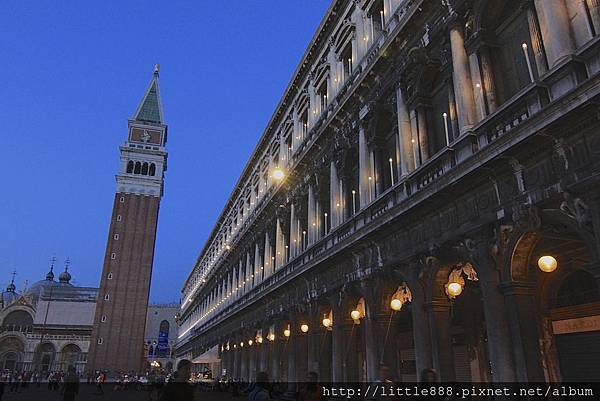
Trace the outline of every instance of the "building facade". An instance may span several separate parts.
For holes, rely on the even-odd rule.
[[[68,366],[74,366],[80,374],[85,371],[98,289],[94,288],[76,286],[70,283],[71,275],[66,268],[59,276],[58,282],[54,278],[53,268],[51,268],[45,279],[37,282],[19,294],[13,280],[0,295],[0,371],[33,371],[45,374],[54,371],[67,371]]]
[[[120,146],[120,164],[119,173],[116,177],[116,190],[99,291],[99,301],[96,311],[89,364],[92,368],[113,371],[141,371],[144,365],[145,328],[160,200],[162,196],[167,157],[165,146],[167,138],[167,126],[164,119],[159,87],[159,70],[156,64],[152,79],[144,96],[133,117],[128,123],[128,136],[126,142]]]
[[[598,155],[600,151],[600,10],[598,0],[503,1],[336,0],[330,6],[182,289],[178,357],[193,359],[217,346],[224,371],[233,378],[251,380],[259,370],[269,372],[272,380],[301,381],[313,370],[325,381],[373,381],[380,365],[388,365],[399,380],[413,381],[423,368],[435,368],[443,381],[480,381],[485,382],[599,380],[600,364],[600,203]]]
[[[145,345],[146,365],[146,370],[155,369],[163,369],[166,371],[172,371],[175,365],[175,345],[177,338],[178,328],[176,320],[180,307],[179,303],[173,303],[169,304],[151,304],[148,308],[146,320]]]

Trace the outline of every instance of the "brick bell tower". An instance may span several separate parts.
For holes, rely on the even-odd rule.
[[[164,120],[159,87],[159,68],[156,64],[152,79],[133,117],[128,122],[128,137],[126,142],[120,146],[120,166],[116,181],[116,191],[104,260],[88,360],[88,367],[93,370],[108,369],[112,375],[119,371],[141,371],[143,367],[145,328],[160,200],[163,193],[164,172],[167,167],[167,154],[165,147],[167,136],[167,126]]]

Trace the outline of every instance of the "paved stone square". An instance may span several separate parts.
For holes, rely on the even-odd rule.
[[[85,384],[81,386],[80,394],[76,397],[76,401],[153,401],[157,400],[156,394],[143,390],[113,391],[106,387],[104,395],[96,395],[94,386],[89,386]],[[39,388],[33,387],[23,389],[18,393],[13,393],[6,391],[4,395],[1,399],[3,401],[62,401],[63,395],[58,391],[49,391],[44,387]],[[230,393],[196,391],[194,400],[209,401],[223,401],[236,400],[241,401],[246,399],[246,396],[233,397]]]

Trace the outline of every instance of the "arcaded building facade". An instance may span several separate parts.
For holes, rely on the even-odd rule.
[[[268,371],[272,380],[303,381],[308,371],[318,372],[322,381],[369,381],[377,379],[379,365],[388,365],[398,380],[413,381],[423,368],[435,368],[443,381],[476,381],[487,382],[600,379],[600,61],[600,12],[598,0],[475,1],[337,0],[330,6],[184,285],[180,318],[178,357],[192,359],[218,346],[224,375],[249,380],[259,371]]]

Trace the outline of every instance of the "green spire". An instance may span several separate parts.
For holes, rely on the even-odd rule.
[[[138,121],[160,124],[164,124],[164,120],[158,80],[159,74],[159,66],[157,63],[154,68],[153,78],[152,78],[143,98],[138,107],[133,117],[133,120]]]

